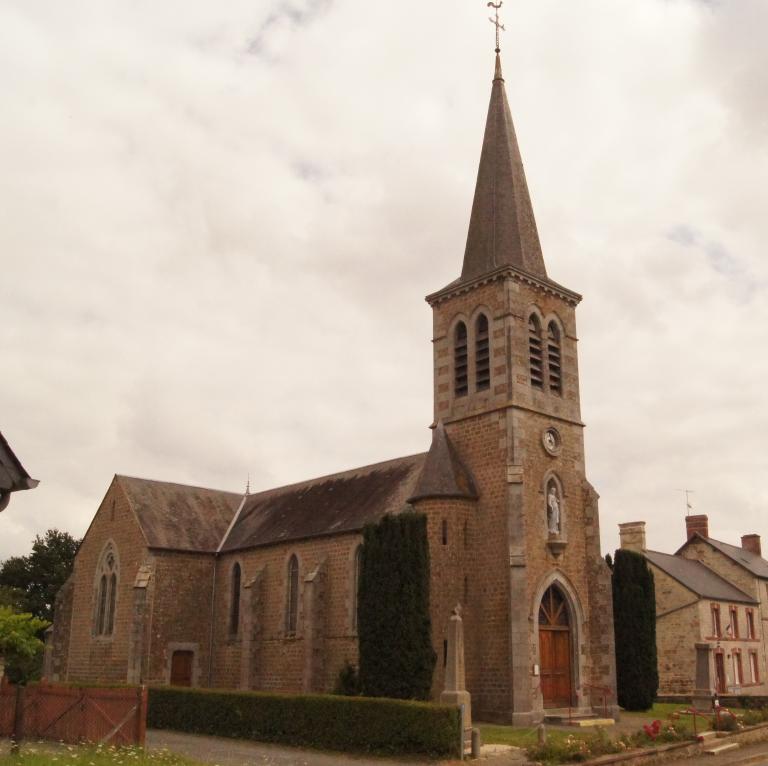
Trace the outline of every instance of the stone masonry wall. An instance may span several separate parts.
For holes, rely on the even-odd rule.
[[[654,577],[656,593],[656,620],[659,685],[659,694],[693,694],[696,677],[696,643],[703,638],[698,597],[678,582],[659,569],[648,562]]]
[[[748,595],[754,597],[759,603],[755,612],[756,631],[759,637],[759,644],[757,648],[759,655],[760,678],[764,682],[768,677],[768,584],[756,577],[749,571],[702,540],[695,539],[683,549],[682,555],[687,558],[698,561],[714,571],[737,587]]]
[[[600,622],[592,619],[592,597],[601,613],[610,608],[607,574],[600,555],[597,504],[586,487],[582,425],[580,414],[574,306],[551,291],[509,276],[471,287],[434,303],[435,418],[444,420],[447,434],[476,479],[480,493],[474,525],[480,545],[467,571],[476,583],[484,630],[473,649],[482,652],[484,668],[473,692],[479,712],[487,717],[527,723],[541,716],[541,694],[532,668],[538,663],[537,603],[548,584],[557,581],[572,601],[574,642],[574,680],[579,703],[591,704],[590,683],[615,684],[615,662],[602,656],[613,647]],[[535,390],[530,386],[528,318],[533,312],[540,317],[544,331],[552,320],[560,328],[563,394]],[[489,391],[476,391],[474,373],[474,327],[481,310],[490,319],[491,385]],[[547,540],[545,483],[554,476],[562,487],[564,551],[559,556]],[[456,398],[453,388],[453,333],[458,321],[466,322],[469,332],[469,395]],[[561,436],[560,453],[553,457],[542,446],[543,431],[554,426]],[[471,637],[467,641],[468,655],[472,654]],[[593,628],[601,631],[601,636],[591,636]]]
[[[129,645],[133,612],[133,586],[138,569],[148,558],[146,544],[139,525],[116,478],[110,486],[88,530],[76,556],[72,575],[73,587],[71,628],[67,660],[57,659],[68,667],[65,680],[101,683],[118,683],[127,681]],[[114,631],[111,636],[94,636],[95,605],[97,588],[96,574],[102,553],[110,539],[114,543],[118,559],[119,572]]]
[[[208,649],[210,641],[211,600],[214,558],[212,554],[202,554],[161,551],[153,551],[151,561],[152,573],[149,598],[151,604],[146,651],[149,661],[145,665],[145,682],[152,684],[169,684],[172,654],[176,650],[193,651],[193,685],[208,686],[210,656]]]
[[[214,641],[214,687],[238,688],[246,677],[254,689],[281,692],[298,692],[303,689],[318,692],[331,692],[346,661],[357,664],[358,652],[356,631],[353,625],[354,575],[355,553],[362,540],[358,533],[283,544],[223,555],[218,562]],[[312,664],[311,680],[307,680],[307,654],[313,650],[307,644],[307,578],[322,565],[324,569],[318,591],[324,615],[320,623],[320,633],[315,632],[315,641],[321,640],[321,658]],[[241,597],[240,629],[234,635],[228,630],[231,604],[231,571],[236,561],[241,564],[243,585],[250,583],[258,574],[261,578],[261,596],[256,599]],[[296,635],[291,636],[286,631],[287,567],[292,554],[297,556],[299,564],[299,609]],[[244,609],[253,608],[254,602],[261,613],[250,616],[250,640],[243,641]],[[243,656],[258,659],[250,674],[242,672]]]

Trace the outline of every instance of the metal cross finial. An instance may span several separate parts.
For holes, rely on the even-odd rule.
[[[498,3],[488,2],[487,6],[495,9],[495,18],[489,17],[489,20],[496,26],[496,54],[500,53],[500,32],[506,30],[503,24],[501,24],[499,17],[499,11],[503,4],[503,0],[500,0]]]

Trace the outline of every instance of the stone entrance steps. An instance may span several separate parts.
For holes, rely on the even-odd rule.
[[[573,709],[570,711],[567,708],[563,709],[551,709],[546,711],[544,720],[546,724],[561,726],[585,727],[608,726],[615,724],[615,719],[600,717],[591,710],[587,708]]]

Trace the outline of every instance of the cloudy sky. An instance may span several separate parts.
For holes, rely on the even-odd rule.
[[[484,0],[361,3],[350,0],[135,0],[4,0],[0,5],[0,350],[0,427],[40,487],[15,496],[1,518],[0,557],[27,551],[33,535],[54,526],[82,535],[115,472],[227,489],[263,488],[427,449],[431,416],[431,316],[422,297],[454,279],[460,270],[493,66],[493,31]],[[600,493],[604,548],[615,548],[617,522],[646,518],[651,547],[672,551],[684,538],[682,488],[692,488],[695,511],[709,514],[713,535],[735,543],[743,532],[768,533],[768,409],[764,402],[768,365],[768,193],[768,4],[763,0],[511,0],[505,4],[504,67],[550,276],[586,296],[578,312],[588,474]]]

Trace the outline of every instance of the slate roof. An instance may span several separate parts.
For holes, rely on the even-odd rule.
[[[478,495],[472,475],[463,465],[445,431],[443,423],[439,422],[433,431],[432,444],[410,501],[431,498],[455,498],[476,499]]]
[[[547,275],[528,187],[502,75],[500,59],[497,53],[495,71],[476,185],[461,277],[462,282],[471,280],[489,273],[502,266],[511,266],[546,281]]]
[[[754,599],[702,564],[698,561],[690,560],[678,555],[673,555],[652,551],[644,551],[646,558],[654,565],[697,595],[704,598],[722,601],[742,603],[757,603]]]
[[[35,488],[40,482],[31,478],[18,459],[5,438],[0,431],[0,511],[6,506],[11,492]]]
[[[726,556],[742,566],[756,576],[761,578],[768,579],[768,562],[760,556],[737,546],[731,545],[711,538],[705,537],[697,533],[694,537],[694,539],[698,537]],[[680,549],[681,552],[691,541],[689,540]]]
[[[124,476],[116,476],[116,480],[124,490],[150,548],[200,552],[215,552],[242,500],[241,494]]]
[[[377,520],[387,513],[395,514],[404,510],[415,488],[425,462],[426,454],[416,455],[392,460],[250,495],[226,539],[222,551],[230,551],[256,547],[288,541],[361,530],[366,524]]]

